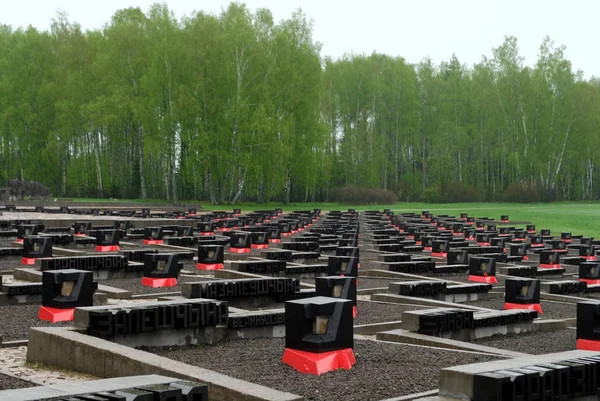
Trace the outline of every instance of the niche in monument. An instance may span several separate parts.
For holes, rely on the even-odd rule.
[[[218,270],[224,268],[224,246],[218,245],[199,245],[198,250],[197,265],[197,269],[202,270]]]
[[[529,234],[535,234],[536,232],[536,226],[532,224],[528,224],[527,226],[526,224],[526,232]]]
[[[353,350],[353,330],[352,301],[344,299],[325,297],[313,297],[285,302],[286,348],[281,361],[302,373],[320,375],[324,373],[338,369],[351,369],[356,362]]]
[[[561,235],[561,241],[568,243],[572,243],[572,236],[570,232],[562,232]]]
[[[491,238],[492,234],[486,233],[477,233],[476,236],[476,241],[477,245],[482,246],[490,246],[491,244]]]
[[[578,248],[580,258],[587,261],[596,261],[597,259],[595,246],[591,245],[580,244]]]
[[[460,220],[466,221],[468,217],[468,213],[460,213]]]
[[[52,250],[53,242],[51,237],[43,236],[26,236],[23,240],[23,255],[21,261],[21,265],[34,265],[37,259],[52,258]]]
[[[236,216],[241,216],[241,209],[239,208],[234,208],[232,212],[232,215],[238,217]]]
[[[529,279],[521,278],[519,279],[507,278],[505,282],[505,300],[504,309],[521,309],[536,310],[539,314],[543,313],[540,303],[540,280],[536,279]]]
[[[236,231],[230,233],[230,246],[229,253],[240,254],[249,253],[251,252],[252,236],[252,232],[246,232]]]
[[[316,296],[330,297],[350,300],[353,304],[353,317],[357,317],[357,308],[356,277],[326,276],[324,277],[315,277],[315,284]]]
[[[447,254],[447,265],[468,265],[469,255],[467,249],[461,248],[463,249],[450,249]]]
[[[182,266],[179,262],[179,258],[177,254],[169,253],[151,253],[144,256],[143,276],[141,283],[144,286],[155,288],[164,287],[172,287],[177,285],[177,279]]]
[[[96,286],[93,280],[93,272],[73,269],[42,271],[42,305],[38,313],[38,319],[54,323],[56,322],[73,320],[75,307],[93,306],[93,296]]]
[[[120,232],[116,229],[111,230],[95,230],[89,231],[88,235],[92,237],[96,238],[96,246],[95,250],[98,252],[116,252],[120,250],[119,244],[120,240]]]
[[[509,216],[507,215],[501,215],[501,222],[504,223],[508,223],[509,221]]]
[[[494,258],[482,257],[473,257],[475,256],[469,258],[469,274],[468,281],[485,283],[492,284],[498,284],[496,277],[496,262]]]

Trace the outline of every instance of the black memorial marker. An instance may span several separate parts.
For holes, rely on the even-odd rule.
[[[240,254],[249,253],[251,252],[252,236],[252,232],[235,231],[230,232],[230,246],[229,253]]]
[[[17,240],[14,242],[22,243],[25,236],[32,236],[37,235],[44,230],[44,225],[40,224],[19,224],[17,227]]]
[[[532,224],[528,224],[530,225],[526,225],[526,232],[529,234],[535,234],[536,232],[536,226]]]
[[[510,244],[509,245],[509,256],[518,257],[522,257],[522,261],[528,261],[529,259],[527,255],[528,244],[523,243],[515,244],[517,243],[512,243]]]
[[[74,236],[86,236],[88,231],[92,229],[92,223],[90,222],[74,222],[72,227],[73,227]]]
[[[37,316],[41,320],[49,321],[53,323],[63,321],[73,320],[75,307],[93,306],[93,296],[96,286],[93,280],[93,272],[71,269],[47,271],[42,272],[42,305]]]
[[[540,303],[540,279],[529,279],[521,278],[517,279],[513,278],[507,278],[505,282],[505,300],[504,309],[521,309],[536,310],[539,314],[543,313]]]
[[[541,235],[537,234],[534,234],[529,236],[530,242],[530,247],[533,248],[544,248],[545,246],[545,244]]]
[[[347,256],[328,256],[328,276],[345,276],[358,277],[358,265],[359,259],[355,257]]]
[[[509,221],[509,216],[507,215],[501,215],[501,222],[506,223],[510,222]]]
[[[252,232],[251,235],[251,249],[268,249],[269,247],[269,232],[265,231],[260,231],[262,232]]]
[[[561,235],[561,241],[568,243],[572,243],[572,236],[570,232],[562,232]]]
[[[542,268],[561,268],[560,261],[560,253],[550,250],[543,250],[539,252],[540,266]]]
[[[23,256],[21,260],[21,265],[34,265],[37,258],[38,259],[52,258],[52,250],[53,242],[52,237],[46,236],[26,236],[23,240]]]
[[[200,235],[205,236],[210,236],[214,235],[215,223],[212,221],[203,221],[197,223],[197,227]]]
[[[143,244],[147,245],[160,244],[164,243],[163,239],[164,231],[163,227],[144,227],[144,237]]]
[[[224,246],[210,244],[212,245],[199,245],[198,248],[197,265],[197,269],[202,270],[218,270],[224,268]]]
[[[144,276],[141,282],[142,285],[155,288],[164,287],[171,287],[176,285],[179,272],[183,266],[179,264],[179,258],[178,254],[172,253],[151,253],[144,256]]]
[[[488,233],[477,233],[476,236],[476,241],[477,245],[482,246],[491,246],[491,240],[492,234]]]
[[[591,261],[595,261],[597,260],[596,253],[596,249],[594,245],[590,244],[580,244],[578,248],[579,252],[579,256],[582,260]]]
[[[330,297],[351,300],[353,303],[353,317],[357,317],[357,304],[356,281],[355,277],[327,276],[323,277],[315,277],[315,288],[317,296]]]
[[[449,245],[449,241],[445,240],[434,240],[432,244],[432,254],[431,252],[432,257],[446,258],[448,256],[448,252],[450,248]]]
[[[92,230],[88,232],[88,236],[96,238],[96,246],[95,250],[98,252],[118,252],[120,249],[119,245],[120,239],[120,234],[119,230],[115,229],[109,230]]]
[[[496,261],[494,258],[482,257],[469,257],[469,274],[468,281],[479,282],[491,284],[498,284],[496,277]]]
[[[596,261],[588,261],[584,262],[580,262],[579,267],[579,281],[587,283],[588,285],[593,284],[600,284],[600,262]]]
[[[579,302],[577,304],[577,331],[576,335],[577,339],[576,348],[581,350],[600,351],[600,300],[589,300],[591,301]]]
[[[343,299],[324,297],[313,297],[285,302],[286,322],[286,348],[281,361],[302,373],[319,375],[337,369],[351,369],[356,361],[353,352],[353,330],[352,301]]]

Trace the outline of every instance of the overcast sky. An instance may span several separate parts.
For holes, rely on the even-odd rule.
[[[449,59],[454,51],[461,62],[470,66],[480,61],[482,55],[491,56],[491,49],[500,45],[505,35],[517,36],[521,54],[529,66],[535,63],[543,36],[548,35],[558,44],[567,46],[565,56],[572,62],[574,71],[582,69],[587,77],[593,75],[600,76],[600,56],[597,48],[600,35],[600,1],[594,0],[366,0],[246,0],[249,9],[269,8],[277,20],[288,17],[294,9],[301,8],[314,22],[314,38],[323,44],[322,56],[338,57],[346,53],[370,53],[374,51],[404,58],[409,62],[416,63],[428,55],[436,63]],[[15,27],[32,25],[40,29],[49,29],[50,21],[59,9],[67,12],[70,20],[80,23],[84,29],[100,29],[117,9],[135,5],[145,11],[155,0],[0,0],[0,23]],[[199,10],[218,13],[230,3],[224,0],[170,0],[165,1],[178,17]]]

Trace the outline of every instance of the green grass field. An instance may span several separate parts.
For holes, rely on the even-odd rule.
[[[471,216],[478,217],[488,217],[500,220],[500,215],[507,214],[512,221],[528,221],[536,225],[536,229],[549,228],[554,235],[563,232],[570,232],[574,235],[579,234],[600,238],[600,202],[563,202],[555,203],[517,204],[513,203],[469,203],[447,204],[401,203],[390,205],[369,205],[355,206],[332,203],[298,203],[285,206],[273,203],[269,204],[243,203],[234,206],[240,208],[243,212],[280,207],[285,211],[321,209],[322,211],[356,209],[357,211],[390,209],[396,212],[419,212],[423,210],[428,210],[435,214],[446,214],[459,216],[460,213],[467,213]],[[233,209],[231,205],[212,206],[208,203],[195,201],[182,201],[178,203],[199,203],[205,205],[204,210],[228,210]],[[162,200],[116,200],[115,203],[167,203]],[[107,201],[100,199],[73,199],[78,202],[87,201]]]

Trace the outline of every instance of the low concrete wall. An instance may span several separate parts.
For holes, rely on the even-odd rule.
[[[209,370],[197,367],[139,350],[82,334],[71,328],[48,327],[48,328],[31,328],[26,360],[31,363],[40,363],[58,368],[86,373],[102,378],[154,374],[201,382],[208,384],[211,401],[303,401],[304,397],[279,391],[252,383],[240,380]]]

